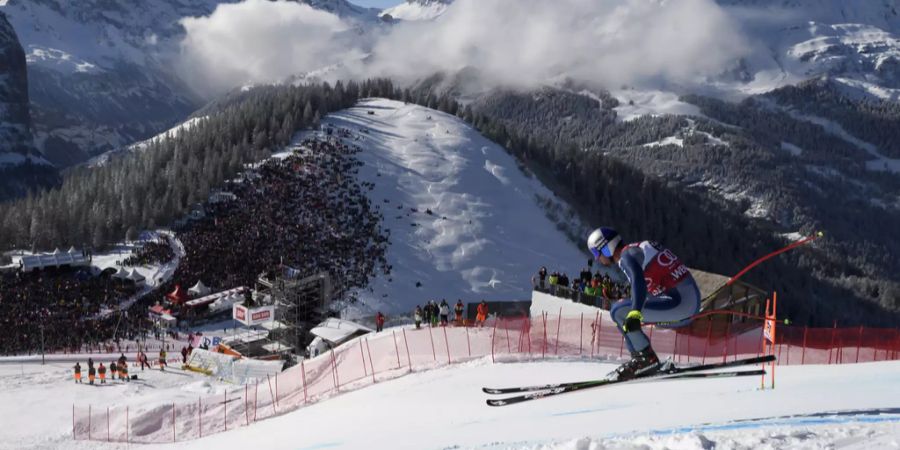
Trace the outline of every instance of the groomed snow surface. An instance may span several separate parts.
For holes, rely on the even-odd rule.
[[[552,361],[492,364],[489,357],[471,362],[412,374],[341,395],[253,425],[191,441],[150,445],[145,448],[290,449],[421,449],[468,448],[589,449],[624,448],[660,449],[759,448],[899,448],[900,436],[900,361],[836,366],[801,366],[777,367],[777,389],[760,391],[758,378],[658,382],[590,390],[513,406],[494,408],[485,405],[481,386],[503,386],[596,378],[612,370],[614,364],[586,361]],[[67,364],[43,366],[0,365],[0,409],[5,425],[0,430],[0,448],[122,448],[126,445],[71,440],[71,404],[90,396],[98,409],[135,396],[147,396],[149,402],[190,401],[200,394],[223,393],[224,386],[181,371],[138,373],[146,382],[103,387],[75,386]]]

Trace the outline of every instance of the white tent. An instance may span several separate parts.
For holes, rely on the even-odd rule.
[[[73,245],[68,251],[67,253],[72,254],[80,254],[80,253]]]
[[[58,255],[62,253],[59,248],[55,248],[54,252],[51,254],[55,255]]]
[[[63,266],[82,267],[90,265],[88,259],[79,252],[73,253],[63,253],[56,251],[59,253],[27,255],[21,258],[21,264],[23,272],[29,272],[33,270],[42,269],[48,267],[58,267]]]
[[[136,286],[137,285],[140,286],[144,284],[145,284],[145,282],[146,278],[142,275],[135,269],[134,268],[128,276],[127,279],[134,282]]]
[[[188,290],[188,293],[194,296],[204,296],[210,293],[211,289],[203,284],[201,280],[196,283],[196,285],[192,287]]]
[[[129,278],[129,274],[127,270],[123,268],[117,271],[112,277],[116,279],[123,280],[128,280]]]

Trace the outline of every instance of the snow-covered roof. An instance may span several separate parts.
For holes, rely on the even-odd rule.
[[[56,267],[64,265],[77,266],[87,266],[89,262],[88,258],[78,251],[64,253],[57,250],[53,253],[40,254],[21,256],[22,270],[26,272],[47,267]]]
[[[212,290],[203,284],[201,279],[196,284],[187,291],[190,293],[196,295],[207,295]]]
[[[329,318],[311,330],[312,334],[321,338],[333,344],[339,344],[356,334],[370,333],[375,331],[361,324],[334,318]]]
[[[146,278],[137,271],[136,269],[132,269],[131,273],[127,276],[128,279],[137,282],[145,281]]]

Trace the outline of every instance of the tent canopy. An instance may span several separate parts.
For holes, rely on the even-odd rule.
[[[201,279],[196,284],[188,290],[189,293],[198,296],[203,296],[209,294],[211,291],[211,289],[203,284]]]
[[[179,304],[185,303],[189,298],[188,294],[181,288],[181,285],[176,285],[175,289],[165,297],[174,303]]]

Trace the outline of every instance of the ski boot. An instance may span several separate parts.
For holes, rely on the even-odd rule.
[[[632,353],[631,360],[621,365],[614,371],[607,375],[607,379],[618,381],[624,381],[653,374],[660,370],[660,363],[659,359],[652,348],[648,347],[641,351]]]

